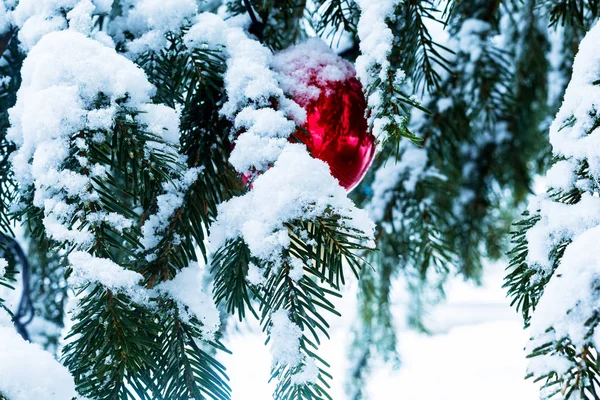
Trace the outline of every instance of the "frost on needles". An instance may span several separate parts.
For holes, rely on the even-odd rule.
[[[9,111],[10,127],[6,136],[17,146],[11,158],[19,199],[12,211],[32,225],[31,230],[49,242],[66,272],[66,282],[76,292],[68,311],[73,325],[65,340],[63,363],[74,379],[57,363],[57,382],[64,383],[63,390],[92,398],[230,399],[225,368],[212,355],[225,349],[219,341],[220,315],[217,302],[229,313],[258,315],[269,339],[273,360],[273,376],[280,380],[274,395],[277,399],[327,397],[327,364],[317,353],[319,342],[328,335],[327,314],[338,314],[330,298],[339,296],[349,270],[357,277],[364,263],[359,254],[372,248],[374,226],[365,212],[357,208],[330,174],[327,164],[311,157],[304,145],[288,141],[307,115],[293,100],[290,85],[272,51],[247,33],[249,20],[245,15],[227,18],[211,13],[201,13],[195,0],[172,0],[166,10],[161,0],[122,0],[118,15],[112,15],[111,0],[0,0],[0,33],[16,30],[24,60],[16,103]],[[15,377],[10,383],[0,379],[0,393],[17,400]],[[314,42],[324,58],[337,58],[325,44]],[[241,187],[240,175],[247,174],[251,185]],[[211,264],[205,269],[196,261],[199,256]],[[214,298],[201,288],[214,286]],[[22,396],[38,397],[34,387]],[[101,22],[109,21],[104,29],[96,29]]]
[[[596,251],[600,232],[600,201],[598,197],[600,173],[600,157],[598,152],[600,117],[597,112],[600,99],[600,57],[597,46],[600,40],[600,25],[596,24],[583,39],[573,65],[573,74],[565,94],[562,106],[550,128],[550,139],[556,161],[547,173],[548,192],[539,196],[529,205],[528,218],[520,223],[520,229],[515,235],[516,245],[507,284],[510,292],[530,327],[531,340],[526,346],[531,358],[528,369],[530,375],[544,383],[543,398],[596,398],[600,373],[597,362],[600,337],[598,333],[600,298],[600,259]]]
[[[217,252],[213,266],[217,274],[225,274],[229,268],[238,268],[250,260],[247,272],[243,272],[240,293],[228,292],[227,286],[232,283],[216,279],[217,298],[228,301],[228,310],[243,315],[245,307],[252,308],[250,301],[240,302],[235,296],[247,297],[253,291],[260,300],[261,320],[270,340],[273,359],[273,375],[280,377],[274,398],[298,392],[319,396],[324,393],[319,384],[328,376],[325,371],[326,363],[314,353],[320,341],[318,331],[327,336],[326,326],[318,308],[309,305],[313,299],[324,302],[325,309],[333,310],[331,301],[327,299],[329,289],[339,290],[344,258],[357,273],[360,266],[354,255],[339,247],[338,237],[352,250],[372,247],[373,224],[364,211],[357,209],[333,177],[325,163],[310,156],[304,145],[289,143],[288,138],[306,118],[304,111],[281,90],[294,78],[284,75],[286,57],[298,57],[298,52],[321,49],[323,58],[332,57],[331,50],[323,51],[324,45],[299,46],[274,57],[270,50],[248,36],[238,24],[245,22],[234,19],[225,21],[213,14],[206,13],[199,15],[184,39],[189,48],[222,48],[227,57],[227,68],[224,81],[227,99],[220,112],[232,122],[235,145],[229,160],[239,173],[248,174],[252,187],[246,194],[231,199],[219,205],[217,219],[211,227],[209,242]],[[325,272],[327,258],[333,256],[335,261],[327,266],[333,272]],[[337,257],[332,251],[343,251],[342,257]]]
[[[71,310],[74,326],[65,346],[65,364],[73,373],[79,394],[101,396],[108,393],[144,392],[157,377],[140,377],[140,368],[154,368],[159,375],[181,370],[181,360],[196,357],[210,373],[215,396],[225,397],[229,390],[222,378],[222,367],[194,343],[197,338],[212,342],[220,318],[212,299],[201,293],[200,279],[192,279],[187,269],[180,273],[188,278],[171,280],[175,273],[161,245],[170,240],[169,249],[181,247],[174,237],[179,234],[172,222],[190,188],[199,178],[201,168],[187,166],[187,158],[179,153],[179,114],[173,108],[151,102],[156,90],[140,67],[108,46],[72,29],[44,34],[30,50],[21,71],[23,80],[16,105],[9,111],[11,124],[7,137],[18,145],[11,162],[22,200],[16,211],[38,216],[47,235],[59,248],[68,249],[69,283],[78,291],[76,307]],[[181,344],[171,356],[175,362],[156,361],[162,351],[160,346],[172,346],[177,339]],[[190,393],[208,390],[191,381],[185,384]],[[197,296],[190,296],[180,292],[189,290],[192,283]],[[100,330],[108,338],[107,342],[96,340]],[[172,384],[172,390],[181,390],[181,384]],[[161,271],[153,262],[160,257]],[[107,359],[115,368],[105,368]],[[157,365],[147,365],[150,359]]]

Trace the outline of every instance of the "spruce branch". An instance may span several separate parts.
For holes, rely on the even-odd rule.
[[[452,73],[453,65],[449,57],[452,55],[452,50],[434,40],[424,20],[429,20],[444,24],[443,15],[432,0],[411,0],[402,3],[398,6],[395,15],[394,31],[397,42],[394,46],[394,52],[392,56],[395,62],[403,71],[412,71],[412,79],[416,89],[432,91],[441,91],[442,76],[440,70]],[[412,57],[406,54],[406,50],[415,52]]]
[[[74,317],[75,323],[70,333],[65,339],[67,343],[64,348],[64,363],[75,377],[78,391],[84,395],[102,399],[128,399],[138,395],[142,399],[153,400],[152,393],[157,393],[149,371],[158,371],[159,367],[154,359],[150,357],[151,350],[159,346],[158,338],[160,330],[160,326],[149,312],[124,296],[112,292],[99,285],[93,285],[80,301],[79,309]]]
[[[594,333],[600,321],[596,306],[598,290],[595,268],[597,260],[582,258],[591,242],[595,241],[598,229],[596,195],[598,189],[595,169],[596,157],[591,154],[580,154],[571,150],[586,145],[587,141],[594,138],[600,119],[590,99],[575,97],[578,102],[574,102],[573,87],[589,95],[598,91],[596,55],[593,51],[599,30],[595,26],[582,41],[573,65],[573,76],[557,117],[550,127],[551,141],[558,136],[570,138],[552,147],[556,156],[549,172],[549,189],[545,195],[538,196],[532,213],[518,224],[514,237],[514,247],[505,286],[513,299],[513,304],[522,312],[526,325],[530,327],[531,339],[526,349],[529,354],[529,377],[542,382],[542,398],[580,398],[591,399],[597,397],[599,385]],[[573,183],[561,184],[552,173],[563,167],[562,176],[572,176]],[[561,221],[554,222],[558,214]]]
[[[164,399],[184,400],[191,399],[207,399],[224,400],[229,399],[231,390],[226,383],[228,379],[226,375],[224,366],[201,348],[197,341],[201,334],[198,321],[193,319],[183,323],[174,304],[171,302],[162,306],[166,308],[166,312],[162,313],[163,318],[160,322],[162,331],[158,341],[163,345],[155,356],[158,360],[159,369],[156,378]],[[226,351],[224,347],[216,342],[211,342],[209,345],[219,350]]]
[[[354,37],[357,33],[357,27],[360,10],[356,3],[352,0],[319,0],[315,2],[315,9],[311,15],[311,21],[318,35],[329,39],[331,43],[335,43],[336,35],[341,41],[341,32],[352,34]]]
[[[216,304],[225,304],[227,313],[236,314],[241,322],[246,318],[246,310],[250,311],[258,319],[258,315],[254,309],[252,303],[254,297],[254,293],[247,281],[248,268],[251,258],[249,250],[243,239],[239,238],[229,242],[222,248],[218,250],[212,259],[212,267],[211,272],[215,277],[213,293]]]
[[[585,26],[600,15],[600,1],[596,0],[558,0],[554,1],[546,0],[538,0],[539,4],[549,9],[549,20],[550,26],[563,25],[574,25]]]
[[[328,330],[329,325],[322,313],[339,315],[329,297],[341,297],[340,290],[345,281],[344,274],[344,264],[348,265],[357,279],[366,261],[359,256],[360,251],[365,251],[369,248],[361,243],[363,238],[360,232],[340,229],[339,216],[331,215],[311,221],[296,221],[288,226],[292,233],[288,256],[302,261],[304,276],[297,280],[291,278],[291,261],[284,261],[283,266],[268,266],[266,275],[271,277],[257,295],[261,304],[263,330],[268,331],[272,324],[272,314],[278,310],[286,310],[291,322],[297,325],[302,331],[299,341],[299,347],[304,355],[302,364],[296,365],[275,364],[272,375],[280,380],[274,398],[290,399],[295,398],[305,399],[330,398],[326,391],[329,386],[328,380],[332,378],[326,370],[329,365],[316,354],[322,335],[329,338]],[[319,362],[318,381],[311,383],[297,382],[296,375],[309,367],[312,362]]]

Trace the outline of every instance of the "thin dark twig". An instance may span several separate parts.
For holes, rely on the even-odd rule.
[[[29,335],[27,329],[27,325],[34,319],[34,310],[31,298],[31,289],[30,280],[31,282],[30,267],[27,258],[22,248],[16,240],[3,234],[0,234],[0,242],[6,246],[6,251],[10,251],[16,258],[21,266],[22,272],[22,292],[18,307],[13,318],[13,322],[17,331],[25,340],[29,340]]]
[[[250,0],[244,0],[245,9],[246,8],[252,22],[250,27],[249,32],[255,35],[261,43],[264,41],[264,36],[263,34],[265,26],[264,22],[259,21],[250,3]]]
[[[14,30],[9,30],[9,31],[0,36],[0,57],[2,56],[8,47],[15,32]]]
[[[251,5],[249,0],[244,0],[244,4],[246,9],[249,14],[250,18],[251,19],[253,24],[258,24],[259,22],[253,9]]]

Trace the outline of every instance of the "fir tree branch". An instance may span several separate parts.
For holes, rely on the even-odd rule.
[[[162,331],[158,343],[162,343],[162,347],[156,357],[159,361],[160,368],[156,378],[164,399],[183,400],[192,399],[206,399],[225,400],[230,398],[230,389],[226,383],[227,379],[224,366],[202,349],[196,341],[201,336],[197,321],[191,320],[187,323],[182,321],[177,311],[173,311],[176,305],[172,304],[165,306],[172,311],[164,313],[164,320],[160,321]],[[226,350],[222,346],[211,342],[211,346],[221,350]]]
[[[537,0],[540,4],[549,8],[549,18],[550,26],[561,25],[576,25],[585,26],[600,15],[600,1],[596,0]]]
[[[420,88],[432,91],[442,91],[440,69],[452,74],[452,63],[448,57],[452,51],[434,40],[425,22],[426,19],[444,24],[441,13],[432,1],[426,0],[410,0],[400,4],[396,11],[396,23],[394,27],[395,37],[397,41],[394,46],[393,58],[396,64],[405,71],[411,71],[413,81],[417,90]],[[406,51],[414,51],[413,57],[407,56]]]
[[[341,32],[349,33],[353,35],[357,35],[357,25],[360,11],[356,3],[352,0],[318,0],[315,4],[315,10],[311,16],[313,25],[318,35],[330,38],[334,44],[336,35],[340,35],[341,40]]]
[[[66,339],[67,343],[64,349],[64,363],[74,376],[79,391],[84,395],[100,399],[115,400],[134,398],[134,394],[145,400],[153,399],[151,393],[157,393],[148,370],[158,371],[159,367],[149,355],[149,349],[155,349],[159,344],[156,340],[159,334],[160,327],[148,311],[132,302],[125,296],[116,294],[98,285],[94,285],[80,302],[78,313],[74,316],[75,324]]]
[[[259,317],[254,310],[251,301],[254,297],[254,293],[246,281],[247,278],[248,268],[251,258],[249,249],[242,239],[240,238],[229,242],[222,248],[218,250],[212,259],[212,267],[211,272],[215,277],[213,293],[216,304],[225,304],[227,312],[233,315],[237,313],[240,321],[243,321],[246,317],[246,310],[248,310],[257,318]]]

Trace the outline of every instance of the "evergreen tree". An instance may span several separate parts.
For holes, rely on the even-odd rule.
[[[225,366],[218,361],[227,316],[258,319],[271,348],[276,399],[327,399],[332,377],[318,347],[329,334],[329,320],[339,314],[333,302],[349,279],[359,279],[358,318],[352,350],[353,367],[347,379],[350,399],[364,398],[363,386],[375,356],[399,364],[395,324],[390,307],[393,281],[400,276],[411,294],[409,324],[426,332],[424,316],[431,305],[443,299],[446,280],[455,274],[479,283],[483,259],[497,259],[506,251],[509,226],[532,188],[533,178],[549,166],[549,194],[535,201],[518,227],[506,286],[531,329],[531,375],[546,382],[545,394],[597,398],[598,366],[594,330],[597,324],[595,256],[581,256],[593,242],[597,223],[595,146],[597,69],[595,45],[600,4],[595,0],[475,0],[471,1],[387,0],[0,0],[0,288],[21,290],[19,307],[9,303],[6,290],[0,291],[0,399],[229,399],[231,394]],[[332,176],[335,167],[311,156],[303,142],[308,116],[301,100],[316,88],[307,74],[326,67],[327,82],[358,78],[368,109],[350,117],[364,122],[377,141],[377,154],[369,173],[350,196]],[[47,381],[27,382],[5,362],[22,351],[50,376]],[[321,57],[306,70],[294,70],[290,59]],[[556,121],[550,123],[561,102],[571,67],[575,73]],[[35,341],[57,356],[58,361],[25,340]],[[340,127],[339,115],[325,115]],[[545,136],[549,128],[553,159]],[[589,29],[576,59],[577,46]],[[564,292],[571,296],[556,306]]]
[[[553,154],[551,166],[546,174],[547,193],[538,196],[530,203],[524,219],[517,224],[513,237],[512,257],[505,285],[531,334],[531,339],[526,348],[529,354],[528,376],[542,382],[542,399],[565,398],[596,399],[600,397],[595,328],[598,324],[597,307],[596,262],[592,243],[597,243],[597,210],[595,206],[598,193],[596,171],[597,152],[591,146],[595,139],[598,121],[594,96],[597,90],[598,74],[597,40],[600,33],[598,25],[594,24],[598,15],[598,2],[577,2],[561,1],[547,6],[552,24],[562,26],[562,45],[568,55],[573,49],[572,42],[579,39],[592,26],[580,43],[572,66],[573,70],[560,110],[549,128]]]

